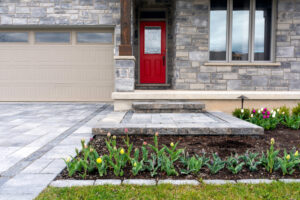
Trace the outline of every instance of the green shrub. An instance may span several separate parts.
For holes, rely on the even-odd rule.
[[[298,130],[300,127],[300,115],[297,116],[295,115],[291,116],[285,116],[284,121],[283,119],[282,124],[288,128],[295,129],[293,130]]]
[[[287,106],[283,106],[278,109],[275,110],[279,112],[277,113],[281,116],[287,117],[290,116],[290,108],[287,107]]]
[[[298,105],[292,109],[292,114],[298,116],[300,115],[300,103],[298,103]]]
[[[241,119],[245,120],[250,118],[250,114],[251,114],[249,109],[243,109],[237,108],[233,111],[232,115],[233,113],[233,117],[234,116]]]

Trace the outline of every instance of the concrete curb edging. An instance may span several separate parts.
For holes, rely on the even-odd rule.
[[[300,179],[281,179],[277,180],[265,179],[252,179],[230,180],[202,180],[204,181],[182,179],[182,180],[169,179],[159,180],[158,181],[154,179],[126,179],[122,181],[121,179],[100,179],[96,180],[56,180],[51,182],[50,186],[55,187],[61,188],[64,187],[87,186],[108,185],[139,185],[150,186],[163,184],[182,185],[199,185],[203,183],[206,184],[216,185],[231,184],[238,184],[236,183],[245,184],[269,184],[273,182],[296,183],[300,183]]]

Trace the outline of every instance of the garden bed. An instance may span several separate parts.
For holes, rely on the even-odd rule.
[[[163,145],[170,146],[171,141],[174,143],[179,142],[177,149],[184,149],[191,156],[196,154],[201,156],[204,152],[209,158],[213,153],[217,153],[224,162],[229,156],[237,154],[242,155],[246,153],[246,151],[260,153],[269,150],[271,137],[275,139],[275,149],[281,149],[279,156],[283,156],[283,150],[285,149],[289,152],[294,149],[300,149],[300,131],[287,129],[282,127],[272,131],[265,131],[265,135],[256,137],[250,136],[158,136],[160,149]],[[178,176],[169,176],[164,172],[158,171],[158,174],[151,178],[149,171],[145,171],[139,172],[135,177],[131,172],[132,166],[129,164],[123,168],[124,172],[123,177],[115,176],[112,170],[107,170],[107,174],[101,177],[99,175],[97,170],[91,172],[84,178],[77,172],[69,178],[68,169],[64,169],[56,178],[56,180],[65,179],[76,179],[80,180],[85,179],[89,180],[104,179],[149,179],[153,178],[158,179],[220,179],[227,180],[250,179],[259,179],[266,178],[270,179],[293,178],[300,178],[299,166],[292,175],[287,175],[283,176],[280,169],[272,173],[267,172],[262,166],[258,166],[258,171],[252,173],[245,165],[243,168],[238,174],[233,174],[225,167],[216,174],[211,174],[208,168],[204,166],[202,168],[198,173],[194,174],[184,175],[180,173],[180,169],[184,167],[182,163],[177,160],[174,164],[175,169],[179,172]],[[96,136],[89,144],[95,149],[100,156],[105,154],[108,155],[109,153],[105,143],[107,137],[103,136]],[[144,142],[149,144],[153,144],[153,136],[142,136],[134,135],[129,137],[130,141],[133,145],[133,149],[142,147]],[[122,140],[127,138],[125,137],[118,136],[116,140],[118,148],[123,148],[127,151],[127,147]],[[153,151],[148,148],[149,154]]]

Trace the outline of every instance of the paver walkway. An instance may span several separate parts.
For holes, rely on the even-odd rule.
[[[65,166],[62,159],[70,155],[74,155],[75,148],[80,146],[80,140],[83,138],[87,140],[92,136],[91,132],[91,128],[95,126],[98,121],[106,117],[113,109],[111,105],[98,103],[0,103],[0,200],[18,199],[19,200],[35,198],[56,176]]]

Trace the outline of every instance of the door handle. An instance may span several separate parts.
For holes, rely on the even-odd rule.
[[[165,56],[163,56],[163,66],[165,66]]]

